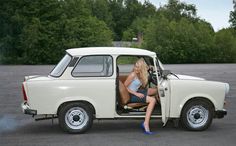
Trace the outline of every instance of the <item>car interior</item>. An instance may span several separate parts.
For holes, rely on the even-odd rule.
[[[131,71],[132,71],[134,63],[142,56],[119,56],[117,60],[117,65],[116,90],[116,98],[117,102],[116,110],[119,115],[123,115],[125,116],[130,115],[128,116],[137,115],[145,115],[147,106],[149,104],[145,103],[134,103],[130,102],[130,95],[127,89],[124,84],[125,81]],[[152,114],[155,115],[161,115],[161,105],[158,100]],[[146,62],[148,66],[153,66],[153,63],[152,58],[148,57],[144,56],[146,57],[143,57]],[[148,87],[148,88],[153,87],[157,87],[150,81],[149,80]]]

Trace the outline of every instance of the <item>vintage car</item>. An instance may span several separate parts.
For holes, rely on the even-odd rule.
[[[123,83],[133,67],[134,62],[139,58],[143,58],[149,67],[149,87],[158,88],[158,93],[160,100],[156,105],[151,118],[160,118],[164,125],[170,120],[178,120],[187,130],[200,131],[207,129],[211,124],[213,118],[223,118],[227,113],[224,107],[225,97],[229,91],[229,84],[220,82],[210,81],[201,78],[183,75],[177,75],[165,69],[155,53],[144,49],[113,47],[92,47],[90,48],[78,48],[66,50],[66,54],[50,73],[48,76],[41,76],[37,75],[25,77],[22,87],[24,101],[21,106],[24,113],[35,116],[39,119],[58,118],[60,127],[65,131],[71,133],[83,133],[91,128],[94,119],[124,119],[144,118],[147,104],[143,103],[129,103],[129,95]]]

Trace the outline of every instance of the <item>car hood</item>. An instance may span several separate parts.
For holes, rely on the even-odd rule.
[[[195,76],[189,76],[189,75],[180,75],[180,74],[176,74],[176,76],[172,75],[169,77],[169,79],[181,79],[181,80],[206,80],[204,78],[196,77]],[[178,76],[176,77],[176,76]],[[178,78],[177,78],[178,77]]]

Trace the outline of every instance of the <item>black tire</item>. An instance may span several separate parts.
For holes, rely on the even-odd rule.
[[[92,110],[89,105],[79,102],[75,102],[73,103],[69,103],[63,106],[60,110],[58,115],[59,119],[59,124],[63,131],[70,133],[77,133],[81,134],[86,132],[87,131],[92,127],[93,121],[93,114]]]
[[[188,130],[195,131],[201,131],[205,130],[211,125],[213,117],[214,109],[211,103],[211,102],[208,101],[203,99],[196,99],[187,103],[184,107],[181,114],[180,120],[182,127],[183,127]]]

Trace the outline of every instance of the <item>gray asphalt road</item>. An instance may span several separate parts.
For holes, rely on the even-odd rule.
[[[231,85],[231,89],[227,99],[228,105],[227,104],[228,115],[223,119],[214,119],[212,125],[208,130],[201,132],[194,132],[186,131],[180,128],[174,128],[172,124],[170,123],[163,129],[160,120],[151,120],[151,129],[157,133],[151,136],[147,136],[142,133],[140,127],[141,120],[103,120],[99,121],[95,120],[92,128],[88,133],[80,135],[63,133],[58,126],[58,122],[56,119],[53,126],[50,120],[35,122],[34,119],[27,115],[22,114],[20,106],[22,101],[21,84],[25,75],[33,75],[35,74],[46,75],[54,66],[0,66],[0,146],[31,146],[35,145],[44,146],[50,146],[91,145],[112,145],[116,146],[125,145],[149,145],[184,146],[191,145],[196,146],[200,145],[221,146],[234,146],[236,142],[236,97],[236,64],[197,64],[193,65],[166,65],[165,67],[176,73],[197,76],[211,80],[227,82]]]

